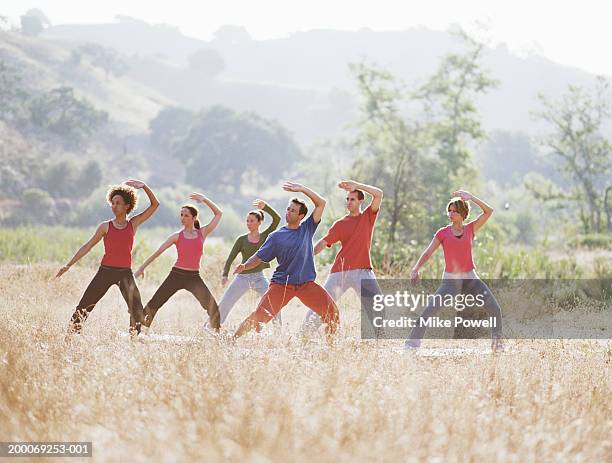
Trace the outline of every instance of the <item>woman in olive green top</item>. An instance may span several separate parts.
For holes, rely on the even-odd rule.
[[[262,200],[258,199],[252,204],[259,209],[248,212],[246,221],[248,233],[238,237],[226,261],[223,272],[223,285],[227,284],[230,267],[238,254],[242,253],[242,263],[246,262],[263,244],[269,235],[278,227],[281,218],[275,210]],[[244,294],[248,289],[254,289],[261,297],[268,290],[269,282],[263,272],[264,268],[269,268],[269,263],[263,262],[254,268],[236,275],[234,279],[223,295],[219,304],[220,322],[224,323],[229,313],[235,304]],[[271,216],[273,222],[260,234],[259,228],[264,219],[263,210]],[[280,323],[280,312],[277,319]]]

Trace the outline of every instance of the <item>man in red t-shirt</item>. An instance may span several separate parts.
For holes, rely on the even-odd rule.
[[[363,284],[372,288],[373,293],[380,293],[372,268],[370,253],[373,232],[383,196],[383,191],[376,187],[349,180],[340,182],[337,186],[347,191],[346,202],[348,214],[334,223],[325,236],[314,246],[314,255],[320,253],[324,248],[328,248],[337,242],[341,242],[341,248],[336,257],[324,287],[336,302],[349,288],[353,288],[360,298],[362,280],[369,280]],[[302,328],[306,331],[317,329],[321,323],[320,318],[316,313],[308,311]],[[369,206],[362,211],[362,206],[365,199],[364,191],[373,197]]]

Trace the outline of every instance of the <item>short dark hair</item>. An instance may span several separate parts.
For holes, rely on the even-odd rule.
[[[449,211],[451,205],[455,205],[457,212],[462,216],[465,221],[469,215],[470,207],[468,202],[458,197],[455,197],[450,200],[447,205],[447,211]]]
[[[112,204],[112,198],[117,195],[121,196],[126,204],[128,205],[127,213],[129,214],[137,205],[138,199],[136,189],[130,186],[125,184],[119,185],[114,185],[109,188],[107,192],[107,200],[109,204]]]
[[[295,197],[291,199],[291,202],[296,204],[300,206],[300,209],[299,214],[304,216],[307,214],[308,210],[308,209],[305,202],[302,200],[296,197]]]
[[[363,191],[359,189],[355,189],[355,190],[348,192],[351,193],[357,193],[358,200],[364,200],[365,198],[364,192]]]

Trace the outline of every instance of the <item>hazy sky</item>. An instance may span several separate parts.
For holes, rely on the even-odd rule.
[[[117,0],[88,1],[62,0],[1,0],[0,15],[7,16],[15,23],[28,8],[41,8],[53,24],[113,22],[116,14],[130,16],[152,23],[163,23],[178,26],[185,35],[208,39],[220,25],[244,25],[254,39],[265,39],[285,36],[293,32],[318,28],[353,30],[365,27],[375,30],[399,30],[419,26],[443,30],[453,23],[460,24],[469,29],[477,21],[487,24],[493,44],[505,42],[511,50],[523,55],[533,51],[560,63],[575,66],[591,72],[612,75],[612,59],[608,51],[612,35],[605,1],[589,0],[566,2],[547,0],[521,0],[507,1],[485,0],[431,0],[427,1],[375,0],[364,1],[358,0],[227,0],[203,1],[175,0],[171,1]]]

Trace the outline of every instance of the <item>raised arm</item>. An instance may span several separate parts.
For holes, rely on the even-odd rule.
[[[178,241],[180,231],[169,236],[160,246],[156,251],[147,258],[134,274],[134,277],[137,278],[144,275],[144,270],[167,249],[172,245]]]
[[[57,278],[61,277],[64,273],[68,271],[70,267],[80,260],[84,256],[101,240],[108,231],[108,222],[103,222],[105,223],[100,224],[90,239],[84,244],[81,247],[70,260],[66,265],[60,268],[55,277]]]
[[[328,243],[324,240],[326,239],[320,239],[316,244],[314,247],[314,255],[316,255],[326,248]]]
[[[256,199],[253,204],[255,206],[259,209],[262,210],[270,215],[272,219],[272,223],[262,232],[266,236],[276,229],[280,223],[281,219],[280,215],[268,204],[264,201],[260,199]]]
[[[425,264],[429,259],[433,253],[437,250],[441,243],[435,236],[431,242],[422,254],[413,268],[411,272],[410,279],[414,282],[418,280],[420,276],[419,273],[420,270]]]
[[[138,180],[131,179],[125,182],[128,185],[138,189],[142,189],[147,195],[150,202],[149,207],[142,212],[133,217],[130,221],[132,225],[134,232],[136,232],[137,228],[144,222],[149,219],[159,206],[159,202],[152,190],[143,182]]]
[[[210,208],[214,215],[213,219],[201,229],[204,236],[206,236],[211,233],[217,226],[221,220],[223,211],[212,201],[208,198],[202,194],[198,193],[191,193],[189,197],[194,200],[198,202],[206,204]]]
[[[452,193],[452,197],[460,197],[464,200],[467,201],[471,200],[472,201],[481,208],[482,212],[473,222],[474,232],[475,233],[487,222],[492,215],[494,210],[492,207],[480,199],[468,192],[464,190],[459,190]]]
[[[313,219],[315,223],[319,223],[321,219],[322,215],[324,209],[326,204],[326,200],[317,193],[305,186],[297,183],[287,181],[283,184],[283,188],[285,191],[300,192],[306,195],[314,204],[315,208],[312,214]]]
[[[372,212],[377,212],[380,208],[381,203],[384,195],[383,190],[374,186],[369,185],[357,182],[350,180],[347,180],[339,182],[338,186],[348,192],[354,191],[358,189],[364,191],[372,196],[371,208]]]

